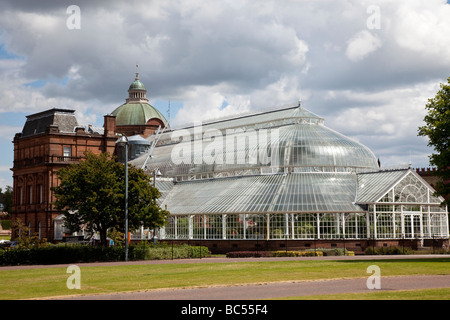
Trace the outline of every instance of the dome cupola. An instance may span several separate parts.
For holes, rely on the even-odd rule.
[[[129,87],[128,92],[129,95],[125,103],[116,108],[112,113],[116,118],[116,125],[120,127],[129,126],[153,126],[157,129],[160,125],[163,127],[168,127],[169,123],[163,115],[156,108],[149,104],[149,100],[146,95],[147,91],[145,85],[140,81],[138,72],[137,72],[134,80]],[[146,137],[147,133],[144,134]]]
[[[139,79],[139,74],[137,71],[136,76],[134,81],[130,86],[128,91],[129,95],[129,98],[125,100],[128,103],[133,103],[148,102],[149,101],[146,96],[147,91],[144,85]]]

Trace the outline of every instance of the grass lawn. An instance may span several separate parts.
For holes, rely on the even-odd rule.
[[[106,266],[81,266],[81,289],[69,290],[66,285],[67,280],[71,274],[66,273],[66,268],[51,267],[47,268],[14,270],[0,270],[0,299],[21,299],[82,294],[89,294],[141,290],[148,290],[162,288],[176,288],[196,286],[227,285],[250,283],[261,283],[281,281],[289,281],[368,277],[366,271],[368,266],[374,264],[379,266],[381,270],[381,276],[450,274],[450,259],[440,258],[432,259],[358,261],[354,260],[336,261],[317,260],[305,261],[233,262],[227,263],[204,263],[182,264],[158,264],[136,265]]]
[[[354,293],[350,293],[335,295],[319,295],[292,297],[287,297],[280,299],[272,299],[275,300],[450,300],[450,288],[441,288],[437,289],[406,290],[386,292]]]

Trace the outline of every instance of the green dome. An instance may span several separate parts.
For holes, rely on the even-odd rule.
[[[130,85],[129,90],[146,90],[145,86],[144,85],[140,80],[137,79]]]
[[[168,126],[168,122],[162,114],[155,108],[147,103],[126,103],[116,108],[112,113],[112,115],[116,116],[116,125],[145,125],[150,119],[155,118],[159,119],[163,122],[165,126]]]
[[[125,103],[115,109],[112,113],[116,118],[116,125],[120,126],[133,125],[146,125],[149,120],[154,119],[159,119],[166,128],[170,125],[162,114],[155,108],[149,104],[146,95],[147,90],[144,85],[139,79],[139,73],[136,73],[135,79],[131,84],[128,91],[129,96]]]

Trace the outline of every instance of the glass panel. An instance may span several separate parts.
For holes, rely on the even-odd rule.
[[[317,214],[295,214],[294,217],[294,239],[315,239],[317,236]]]
[[[285,239],[289,237],[289,232],[288,228],[289,222],[289,216],[286,214],[277,214],[275,215],[271,215],[270,218],[270,227],[269,231],[270,239]]]
[[[348,239],[356,239],[363,238],[367,237],[366,216],[365,214],[344,214],[345,224],[345,238]]]
[[[412,203],[416,202],[421,203],[428,203],[428,190],[424,184],[422,183],[415,177],[411,174],[407,175],[399,184],[395,186],[394,191],[394,198],[396,202],[408,203]]]
[[[222,215],[207,215],[205,216],[206,222],[206,239],[222,239],[223,237],[223,230]]]
[[[229,239],[244,239],[244,222],[241,218],[242,215],[233,214],[231,215],[227,215],[226,218],[226,238]]]
[[[247,236],[247,239],[265,239],[266,237],[267,224],[266,223],[267,219],[265,214],[254,214],[250,215],[247,215],[247,228],[246,232]]]
[[[339,219],[338,214],[320,214],[320,239],[331,239],[338,238],[340,237],[339,232]]]

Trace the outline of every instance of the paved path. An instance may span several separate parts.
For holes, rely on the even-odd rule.
[[[245,300],[280,298],[294,296],[303,296],[327,294],[356,293],[365,293],[377,291],[404,290],[435,288],[450,288],[450,275],[434,275],[432,276],[412,276],[390,277],[382,277],[380,283],[382,289],[368,289],[366,284],[367,278],[311,281],[285,282],[251,285],[229,286],[219,286],[203,288],[177,289],[163,289],[138,292],[92,295],[68,297],[63,299],[70,300]]]

